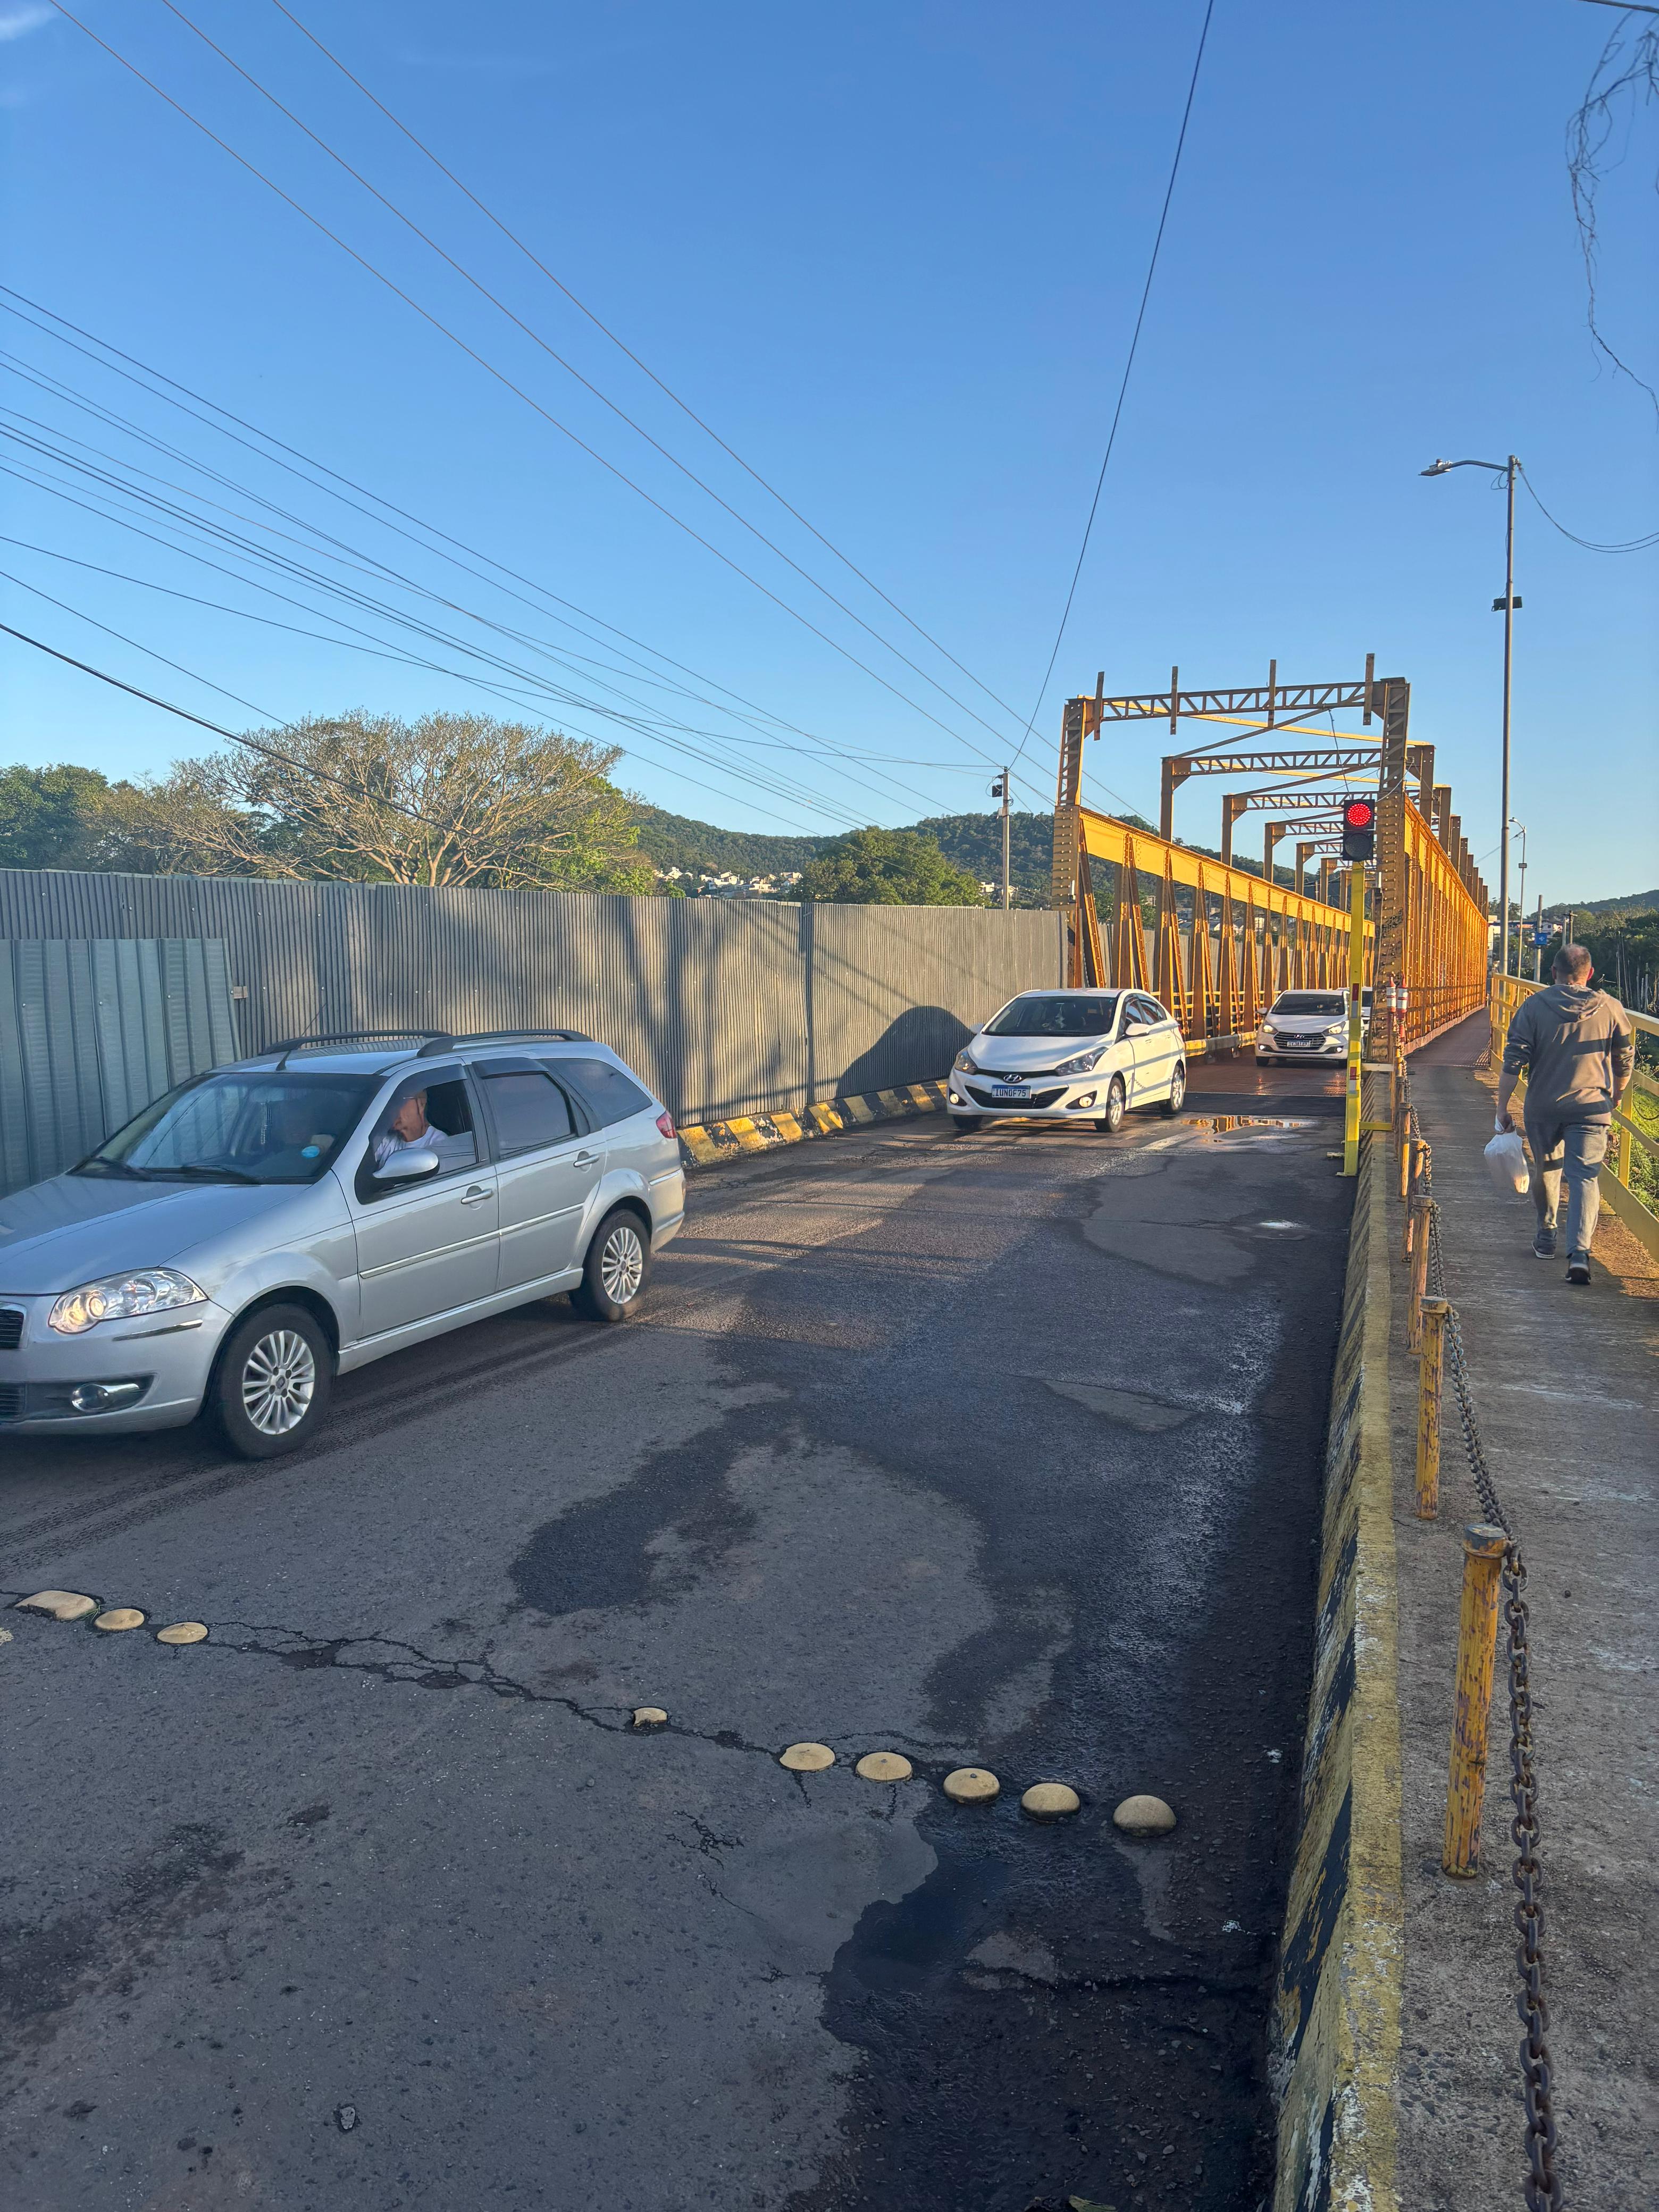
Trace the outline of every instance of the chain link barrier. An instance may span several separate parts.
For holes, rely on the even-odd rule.
[[[1553,2067],[1546,2037],[1550,2019],[1542,1986],[1542,1870],[1538,1851],[1540,1831],[1533,1759],[1528,1607],[1525,1599],[1526,1571],[1519,1545],[1496,1491],[1478,1425],[1457,1308],[1448,1297],[1438,1206],[1431,1186],[1432,1156],[1414,1105],[1407,1101],[1405,1117],[1406,1140],[1421,1146],[1419,1183],[1427,1202],[1428,1295],[1447,1300],[1447,1358],[1472,1482],[1484,1516],[1506,1536],[1501,1575],[1508,1644],[1512,1818],[1510,1830],[1516,1853],[1511,1878],[1519,1894],[1512,1917],[1520,1939],[1516,1954],[1520,1987],[1515,2003],[1524,2030],[1519,2050],[1523,2081],[1528,2171],[1523,2191],[1527,2212],[1562,2212],[1562,2186],[1555,2168],[1557,2131],[1553,2108]]]

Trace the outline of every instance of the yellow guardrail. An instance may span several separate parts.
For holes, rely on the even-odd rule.
[[[1659,1194],[1659,1165],[1647,1176],[1638,1177],[1637,1158],[1659,1163],[1659,1084],[1638,1070],[1623,1103],[1636,1113],[1621,1110],[1613,1115],[1613,1136],[1607,1164],[1612,1174],[1602,1178],[1602,1200],[1650,1255],[1659,1260],[1659,1216],[1638,1189],[1638,1180]],[[1495,974],[1490,977],[1491,1060],[1496,1067],[1506,1039],[1510,1021],[1526,995],[1546,986]],[[1638,1034],[1659,1040],[1659,1019],[1626,1010]],[[1650,1099],[1656,1103],[1644,1110],[1637,1103]]]

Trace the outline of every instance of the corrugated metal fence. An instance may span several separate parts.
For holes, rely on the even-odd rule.
[[[185,1077],[238,1056],[228,951],[221,941],[19,939],[0,944],[0,1194],[52,1175],[83,1156],[159,1094]]]
[[[1055,982],[1060,960],[1058,916],[1046,912],[784,903],[0,870],[0,938],[191,939],[224,941],[234,983],[247,992],[240,1022],[245,1052],[287,1035],[409,1024],[457,1030],[535,1025],[574,1026],[613,1046],[690,1122],[781,1109],[943,1074],[966,1034],[1018,988]]]

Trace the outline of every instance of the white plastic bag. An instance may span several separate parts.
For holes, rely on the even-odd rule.
[[[1529,1176],[1520,1134],[1513,1129],[1504,1130],[1500,1127],[1485,1148],[1484,1158],[1498,1193],[1504,1198],[1523,1198],[1528,1194]]]

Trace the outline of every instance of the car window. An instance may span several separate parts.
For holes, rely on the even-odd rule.
[[[562,1141],[577,1133],[566,1094],[544,1069],[526,1065],[508,1070],[498,1067],[482,1077],[501,1152],[510,1154]]]
[[[1025,993],[1014,999],[987,1026],[984,1034],[1002,1036],[1088,1036],[1103,1035],[1112,1029],[1118,1003],[1116,994],[1084,995]]]
[[[1273,1013],[1307,1018],[1336,1018],[1346,1013],[1346,994],[1338,991],[1292,991],[1281,994],[1271,1010]]]
[[[438,1157],[440,1178],[477,1165],[479,1149],[468,1089],[459,1066],[441,1066],[403,1079],[376,1117],[358,1176],[358,1194],[366,1198],[399,1186],[376,1183],[377,1172],[400,1150],[426,1150]]]
[[[1142,997],[1136,1000],[1143,1018],[1155,1025],[1167,1022],[1171,1017],[1161,1004],[1154,1000]]]
[[[366,1109],[378,1085],[373,1077],[266,1069],[227,1071],[193,1080],[168,1092],[111,1137],[74,1170],[76,1174],[126,1176],[141,1178],[301,1184],[313,1182],[326,1170]]]
[[[653,1102],[638,1085],[613,1064],[597,1059],[560,1056],[556,1064],[559,1073],[574,1083],[590,1109],[596,1127],[610,1126],[652,1108]]]

